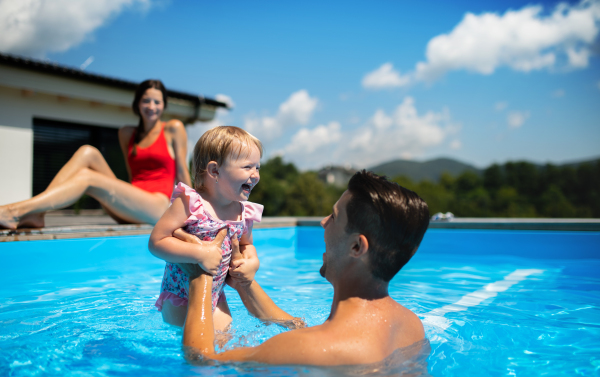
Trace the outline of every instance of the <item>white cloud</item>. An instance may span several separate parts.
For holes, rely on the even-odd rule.
[[[560,98],[565,96],[566,93],[565,92],[563,89],[558,89],[552,92],[552,97],[556,98]]]
[[[518,128],[522,126],[526,120],[530,117],[530,112],[513,111],[508,114],[507,119],[508,126],[511,128]]]
[[[74,46],[78,45],[96,29],[128,7],[146,11],[150,5],[150,0],[97,0],[93,1],[61,0],[46,1],[42,0],[2,0],[0,4],[0,51],[35,57],[42,57],[48,52],[56,52],[65,51]]]
[[[401,87],[409,84],[412,79],[408,76],[402,76],[398,71],[394,70],[393,65],[389,62],[383,64],[381,67],[365,75],[362,81],[363,87],[369,89],[379,89]]]
[[[373,89],[378,89],[406,85],[410,82],[419,81],[431,82],[451,71],[464,70],[486,75],[492,74],[497,68],[506,67],[518,71],[526,72],[544,69],[580,69],[588,66],[592,48],[600,30],[600,0],[581,0],[580,4],[572,5],[561,3],[548,14],[543,11],[543,7],[539,5],[525,7],[519,10],[508,10],[504,14],[486,13],[478,15],[467,13],[451,32],[434,37],[428,43],[426,49],[426,61],[416,63],[414,72],[409,72],[403,76],[394,70],[390,63],[386,63],[377,70],[368,74],[363,80],[363,86]],[[373,78],[369,86],[365,85],[366,78]]]
[[[508,102],[504,101],[500,101],[502,102],[497,102],[495,105],[495,110],[497,111],[501,111],[507,108],[508,106]]]
[[[439,146],[450,136],[458,133],[460,126],[452,122],[449,111],[445,109],[439,112],[418,113],[413,97],[405,97],[402,103],[396,107],[391,114],[381,109],[376,110],[364,125],[356,129],[343,131],[339,122],[333,121],[325,125],[320,125],[312,129],[302,128],[293,136],[289,144],[276,152],[295,163],[300,168],[315,168],[329,164],[350,165],[357,167],[369,167],[382,162],[400,158],[405,159],[421,156],[426,150]],[[461,142],[457,139],[450,143],[450,148],[461,148]]]
[[[231,97],[224,94],[217,94],[215,97],[216,100],[220,102],[225,103],[229,109],[233,109],[235,106],[235,104]]]
[[[292,138],[291,142],[285,147],[284,152],[287,156],[294,156],[302,158],[306,158],[310,154],[316,151],[330,146],[339,142],[342,139],[341,126],[339,122],[332,121],[325,125],[319,125],[313,129],[303,128],[298,131]]]
[[[310,120],[318,103],[318,99],[309,95],[308,91],[304,90],[300,90],[291,94],[291,96],[279,106],[278,112],[274,117],[269,116],[259,117],[252,115],[246,116],[244,124],[246,130],[260,139],[268,142],[280,136],[285,128],[307,124]]]
[[[450,144],[450,148],[454,150],[457,150],[462,148],[462,144],[460,140],[456,139],[457,140],[453,140]]]
[[[565,4],[558,5],[550,15],[544,15],[542,6],[529,6],[517,11],[508,10],[503,16],[492,13],[477,15],[467,13],[462,21],[448,34],[439,35],[428,42],[426,53],[427,61],[417,64],[417,76],[424,80],[433,80],[452,70],[463,69],[483,74],[492,74],[498,67],[507,66],[518,71],[530,71],[555,66],[561,56],[566,56],[567,60],[564,64],[574,69],[588,66],[589,48],[600,31],[597,24],[600,19],[600,2],[583,0],[579,5],[570,6]]]
[[[406,97],[391,115],[380,109],[376,111],[367,124],[350,135],[340,146],[339,156],[357,166],[367,167],[380,162],[400,158],[405,158],[422,155],[428,149],[440,145],[448,135],[455,134],[459,131],[460,127],[452,123],[449,111],[445,109],[439,113],[430,111],[424,114],[419,114],[415,106],[415,100],[411,97]]]

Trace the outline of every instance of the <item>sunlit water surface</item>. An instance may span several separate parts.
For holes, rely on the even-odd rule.
[[[475,375],[600,375],[600,232],[546,232],[430,230],[416,256],[391,282],[390,293],[393,298],[419,315],[424,323],[428,340],[415,349],[399,350],[380,363],[359,367],[317,368],[247,364],[206,365],[185,362],[181,345],[181,330],[164,324],[155,306],[165,263],[149,255],[146,236],[50,241],[0,243],[0,376],[105,376],[136,375],[152,376],[305,375],[434,375],[438,376]],[[257,278],[268,294],[287,312],[304,318],[309,325],[320,325],[329,315],[333,289],[319,274],[324,249],[322,229],[318,228],[255,229],[254,237],[261,263]],[[227,298],[233,314],[233,338],[224,348],[255,345],[285,330],[275,325],[266,325],[248,315],[235,291],[227,288]]]

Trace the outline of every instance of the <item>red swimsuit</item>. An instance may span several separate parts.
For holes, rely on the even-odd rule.
[[[173,190],[176,176],[176,161],[170,156],[164,134],[164,123],[163,128],[155,143],[146,148],[136,147],[137,154],[133,157],[132,152],[134,142],[135,132],[129,143],[127,158],[132,175],[132,185],[152,193],[157,192],[161,193],[170,198]]]

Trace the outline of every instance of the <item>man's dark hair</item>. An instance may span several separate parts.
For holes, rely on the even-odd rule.
[[[391,280],[395,275],[413,256],[421,242],[429,224],[429,211],[426,202],[414,192],[387,180],[385,176],[380,176],[363,170],[354,174],[347,185],[351,196],[346,209],[348,221],[346,228],[346,233],[358,233],[366,236],[369,246],[369,258],[372,273],[375,277],[387,282]]]

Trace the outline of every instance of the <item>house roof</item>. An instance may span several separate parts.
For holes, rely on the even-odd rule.
[[[63,66],[53,63],[36,60],[7,54],[0,53],[0,64],[63,77],[124,89],[130,90],[134,90],[139,83],[120,79],[91,73],[86,72],[80,69]],[[176,98],[192,102],[196,105],[203,103],[209,105],[227,108],[227,104],[210,98],[178,91],[167,90],[168,97]]]

